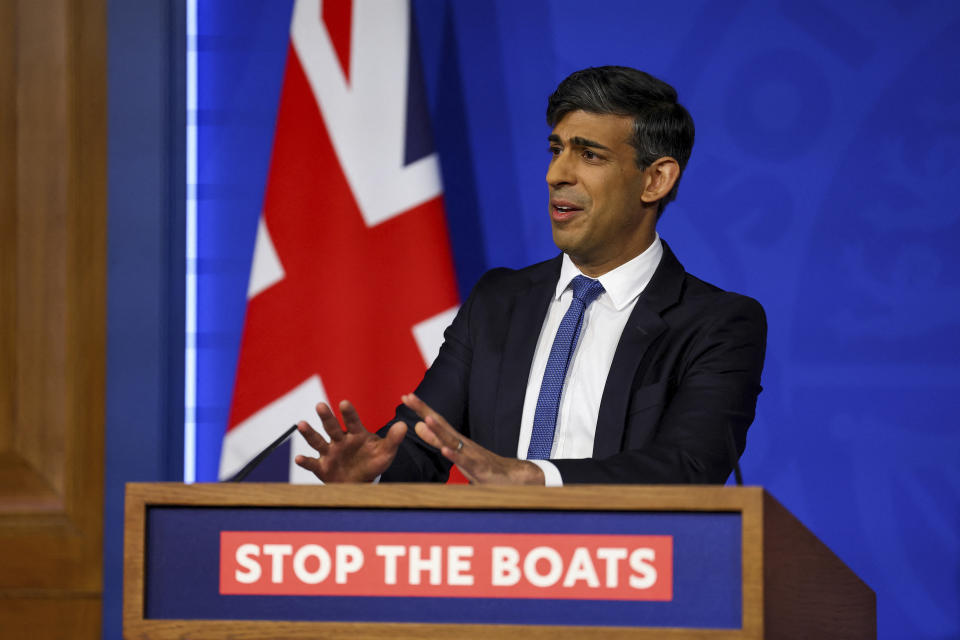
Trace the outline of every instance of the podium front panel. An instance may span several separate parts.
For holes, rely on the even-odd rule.
[[[743,621],[742,518],[740,511],[656,511],[517,509],[278,507],[234,507],[146,504],[143,620],[220,620],[523,625],[740,629]]]

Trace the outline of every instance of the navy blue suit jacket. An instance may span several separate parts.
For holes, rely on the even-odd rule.
[[[551,460],[558,468],[565,483],[723,483],[745,444],[747,428],[753,422],[765,352],[766,322],[762,307],[754,299],[723,291],[688,274],[664,242],[664,255],[648,286],[639,297],[619,341],[602,396],[592,458]],[[519,270],[494,269],[482,277],[448,329],[439,354],[415,392],[465,435],[501,456],[516,457],[522,411],[529,372],[539,334],[559,276],[561,257]],[[382,475],[382,481],[446,481],[451,463],[412,433],[417,416],[401,405],[394,420],[404,420],[411,427],[391,467]]]

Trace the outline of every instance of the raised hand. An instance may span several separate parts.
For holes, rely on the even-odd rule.
[[[297,424],[297,429],[311,447],[317,451],[319,457],[296,456],[295,461],[297,465],[313,473],[325,483],[348,482],[360,483],[373,481],[390,466],[408,427],[402,422],[394,423],[383,438],[367,431],[362,424],[355,409],[348,401],[344,400],[339,405],[346,429],[342,428],[332,410],[324,403],[316,404],[316,410],[324,430],[330,438],[329,443],[307,423],[302,421]]]
[[[401,397],[402,402],[422,419],[415,427],[417,435],[429,444],[440,449],[441,453],[458,467],[471,483],[480,484],[520,484],[543,485],[545,481],[542,470],[537,466],[527,461],[499,456],[459,433],[438,413],[414,394],[408,394]]]

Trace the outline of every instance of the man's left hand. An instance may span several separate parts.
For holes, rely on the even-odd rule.
[[[403,404],[415,412],[422,420],[415,425],[416,434],[430,445],[437,447],[446,458],[456,465],[467,479],[473,484],[513,484],[544,485],[545,481],[543,471],[536,465],[528,461],[503,457],[495,454],[459,433],[440,415],[414,394],[408,394],[401,397]]]

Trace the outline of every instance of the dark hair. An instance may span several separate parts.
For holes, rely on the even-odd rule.
[[[549,99],[546,113],[548,126],[554,127],[569,113],[580,110],[592,113],[631,116],[634,120],[634,131],[630,143],[636,150],[636,164],[643,170],[657,159],[668,156],[677,160],[680,171],[677,181],[669,193],[658,204],[658,217],[669,202],[675,199],[680,179],[691,154],[695,132],[693,119],[684,107],[677,102],[677,92],[672,86],[642,71],[622,66],[605,66],[585,69],[575,72],[563,80]]]

